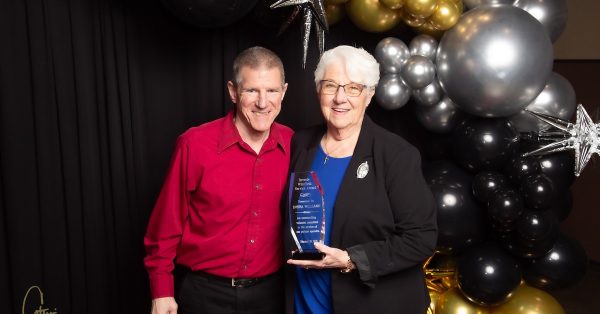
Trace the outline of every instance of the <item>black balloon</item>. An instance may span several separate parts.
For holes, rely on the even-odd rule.
[[[540,170],[540,166],[537,157],[531,156],[526,157],[522,157],[517,154],[517,155],[510,159],[505,168],[505,173],[512,182],[519,185],[522,180],[527,177],[533,175],[538,174]]]
[[[512,189],[508,189],[504,188],[497,191],[491,196],[488,202],[488,213],[490,217],[495,223],[509,228],[506,230],[510,230],[513,224],[521,215],[524,209],[523,201],[519,193]]]
[[[454,140],[453,153],[455,159],[460,165],[473,172],[490,169],[502,169],[508,160],[514,153],[518,145],[519,135],[506,118],[488,118],[472,117],[459,125],[455,130],[453,136]]]
[[[569,189],[569,188],[575,179],[574,172],[575,159],[572,153],[565,151],[546,155],[539,156],[539,163],[541,168],[541,172],[544,174],[554,183],[557,193],[561,193]]]
[[[553,213],[548,211],[544,212],[526,210],[516,222],[516,231],[519,239],[525,242],[532,242],[550,239],[555,240],[558,234],[559,227],[557,218]]]
[[[571,286],[578,282],[585,275],[587,264],[587,256],[582,246],[575,240],[560,234],[554,245],[546,255],[540,258],[531,260],[524,262],[524,277],[527,283],[533,286],[545,289],[550,289],[563,288]]]
[[[527,207],[538,210],[543,210],[548,208],[554,204],[557,196],[554,185],[550,178],[543,174],[537,174],[524,178],[522,181],[520,190]]]
[[[472,187],[474,196],[482,203],[487,203],[491,195],[492,195],[499,189],[504,188],[508,186],[508,181],[504,175],[499,172],[487,170],[489,171],[483,171],[476,174],[473,179]]]
[[[294,10],[298,8],[298,6],[293,6],[283,7],[275,9],[271,9],[270,6],[278,0],[260,0],[255,6],[249,15],[254,22],[263,26],[268,27],[276,31],[280,29],[284,23],[288,21],[294,14]],[[301,20],[301,14],[298,14],[294,20]]]
[[[188,24],[200,27],[213,28],[222,27],[236,22],[249,13],[256,4],[257,0],[221,0],[217,1],[213,0],[162,0],[162,3],[180,20]]]
[[[510,235],[506,235],[503,237],[501,242],[503,243],[505,248],[513,255],[517,257],[525,259],[529,259],[538,258],[547,254],[555,243],[549,239],[545,241],[530,242],[526,242],[515,240],[515,236],[513,232]]]
[[[495,305],[500,304],[506,301],[512,292],[519,284],[521,280],[521,269],[516,259],[493,243],[486,243],[472,248],[471,248],[460,257],[457,267],[457,282],[464,295],[470,300],[481,305]]]
[[[467,247],[482,241],[485,235],[485,213],[483,209],[479,207],[471,192],[471,183],[472,179],[470,175],[451,162],[447,161],[437,161],[426,165],[424,169],[424,175],[436,200],[437,206],[438,236],[437,251],[446,254],[462,251]]]
[[[515,229],[509,239],[505,243],[508,250],[516,256],[524,258],[536,258],[544,255],[552,248],[559,234],[559,224],[557,219],[553,212],[547,211],[540,212],[540,211],[525,210],[521,216],[516,222]]]

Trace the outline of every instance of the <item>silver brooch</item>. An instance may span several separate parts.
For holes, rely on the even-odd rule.
[[[357,178],[361,179],[365,178],[369,171],[369,167],[367,161],[366,161],[362,163],[361,163],[357,169]]]

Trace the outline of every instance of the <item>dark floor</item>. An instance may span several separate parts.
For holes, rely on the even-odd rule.
[[[551,294],[558,300],[568,314],[596,314],[600,313],[600,262],[589,262],[586,274],[582,280],[577,284],[569,288],[560,290],[548,291]]]

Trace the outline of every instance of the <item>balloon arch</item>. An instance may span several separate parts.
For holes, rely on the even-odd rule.
[[[423,265],[432,301],[429,313],[565,313],[560,304],[542,289],[564,288],[576,283],[585,273],[587,256],[580,244],[559,232],[558,224],[568,216],[572,203],[569,187],[599,146],[598,124],[594,124],[581,105],[577,110],[577,123],[567,122],[576,111],[575,90],[564,77],[552,71],[553,59],[552,44],[566,27],[567,0],[280,0],[266,1],[271,8],[294,7],[284,28],[300,15],[304,20],[303,39],[304,59],[313,25],[321,52],[324,44],[323,32],[346,16],[360,29],[372,33],[387,31],[402,22],[420,33],[407,44],[398,38],[388,37],[381,40],[373,52],[381,66],[382,74],[375,96],[377,103],[386,110],[400,109],[411,99],[415,101],[417,119],[428,132],[452,134],[452,160],[439,160],[425,165],[424,175],[437,201],[439,234],[437,252]],[[218,6],[204,6],[213,1],[192,1],[192,9],[176,0],[163,0],[165,6],[186,22],[203,27],[217,27],[232,23],[247,13],[258,1],[222,0]],[[214,16],[228,16],[216,25]],[[565,150],[575,150],[574,156]]]

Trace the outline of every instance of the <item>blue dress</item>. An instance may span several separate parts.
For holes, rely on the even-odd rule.
[[[332,313],[331,288],[331,270],[323,269],[305,269],[297,266],[296,271],[297,280],[294,295],[294,306],[296,314],[319,314]],[[352,156],[341,158],[328,157],[326,163],[324,163],[326,156],[320,144],[311,165],[312,170],[315,171],[325,195],[325,215],[326,219],[324,244],[328,245],[330,244],[334,206],[338,191],[347,168]]]

